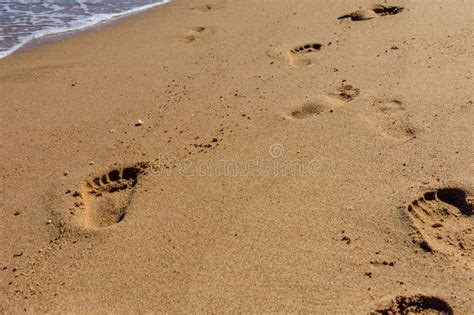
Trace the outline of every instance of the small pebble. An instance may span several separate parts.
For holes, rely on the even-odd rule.
[[[139,118],[135,124],[135,126],[137,126],[138,127],[143,125],[145,123],[141,120]]]
[[[62,174],[65,176],[69,175],[71,173],[68,171],[66,171]]]
[[[23,254],[23,252],[21,251],[17,252],[12,256],[15,257],[21,257]]]
[[[90,161],[89,164],[90,165],[94,165],[96,163],[94,161]]]
[[[48,225],[52,223],[52,220],[47,220],[46,224]]]

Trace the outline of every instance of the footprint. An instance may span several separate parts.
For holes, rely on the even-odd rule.
[[[406,141],[415,138],[419,130],[411,123],[410,118],[401,101],[396,99],[383,99],[374,101],[375,112],[367,117],[366,120],[385,137],[392,140],[401,140]]]
[[[212,10],[213,6],[210,4],[206,4],[204,5],[191,8],[191,10],[198,10],[204,12],[206,12]]]
[[[191,43],[197,40],[202,36],[208,32],[208,31],[205,27],[199,26],[201,27],[196,27],[188,31],[184,37],[183,38],[183,42],[187,44],[187,43]]]
[[[192,11],[197,11],[205,13],[216,9],[221,8],[225,5],[222,2],[218,4],[207,4],[201,5],[194,7],[191,8]]]
[[[323,112],[326,108],[323,104],[319,104],[318,102],[308,102],[301,107],[294,110],[289,113],[288,114],[289,117],[295,119],[305,119],[318,115]]]
[[[344,85],[337,88],[336,92],[325,95],[320,96],[313,100],[307,102],[303,105],[287,113],[286,117],[293,119],[305,119],[313,117],[318,115],[322,113],[333,109],[339,107],[352,100],[360,94],[360,89],[355,88],[351,85]]]
[[[300,66],[309,66],[315,63],[316,60],[314,54],[311,53],[320,51],[322,44],[316,43],[310,43],[308,44],[301,45],[292,49],[288,52],[290,65],[297,67]]]
[[[347,84],[341,86],[336,89],[336,92],[332,93],[329,94],[329,95],[338,99],[342,101],[347,102],[351,101],[360,94],[360,90],[357,88],[355,88],[351,85]]]
[[[467,191],[457,188],[444,188],[427,192],[421,197],[412,202],[408,207],[408,211],[411,218],[421,237],[419,241],[420,247],[426,251],[438,251],[450,255],[466,259],[472,262],[474,257],[473,212],[473,205],[474,197],[468,195]]]
[[[394,299],[389,306],[381,309],[376,310],[370,313],[372,315],[380,314],[389,315],[397,315],[420,314],[444,314],[449,315],[453,314],[453,310],[449,304],[443,300],[439,298],[434,296],[415,295],[413,296],[399,296]]]
[[[100,228],[106,227],[121,222],[125,217],[140,176],[148,166],[144,163],[139,163],[135,165],[122,168],[115,168],[106,173],[93,177],[82,185],[80,192],[77,196],[81,201],[76,202],[76,206],[80,207],[81,213],[79,217],[85,227]]]
[[[405,9],[403,7],[393,6],[386,6],[378,4],[374,4],[368,9],[362,10],[358,10],[354,12],[338,17],[338,19],[342,19],[349,18],[353,21],[363,21],[378,17],[380,16],[393,15],[400,13]]]

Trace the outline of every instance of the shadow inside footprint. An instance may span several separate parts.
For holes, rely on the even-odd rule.
[[[319,51],[322,46],[322,45],[317,43],[314,43],[310,44],[305,44],[297,47],[290,50],[290,53],[295,54],[309,53],[310,52]]]
[[[347,102],[351,101],[360,94],[360,90],[356,88],[355,87],[354,89],[352,85],[347,84],[337,88],[335,93],[333,93],[329,94],[343,101]]]
[[[133,166],[114,169],[106,173],[96,177],[84,184],[80,194],[83,200],[83,224],[88,227],[103,228],[121,222],[125,216],[140,175],[142,174],[146,167],[144,164],[138,164]]]
[[[408,212],[421,238],[418,243],[423,250],[431,252],[436,250],[451,255],[467,258],[471,260],[474,255],[474,238],[472,234],[472,221],[473,201],[463,189],[449,187],[427,192],[421,197],[413,201],[408,207]]]
[[[293,111],[289,113],[289,117],[296,119],[304,119],[309,118],[313,116],[315,116],[323,112],[324,108],[322,105],[315,103],[307,103],[300,108]]]
[[[196,7],[192,7],[191,10],[197,10],[203,12],[207,12],[213,9],[213,5],[209,4],[205,4],[205,5],[198,6]]]
[[[457,208],[464,215],[468,216],[472,216],[472,203],[469,203],[466,192],[460,189],[456,188],[445,188],[437,191],[436,195],[440,201],[451,205]]]
[[[376,4],[368,9],[362,10],[358,10],[354,12],[340,16],[339,15],[338,19],[342,19],[349,18],[353,21],[363,21],[378,17],[380,16],[393,15],[400,13],[405,9],[403,7],[393,6],[387,6]]]
[[[183,42],[186,43],[190,43],[195,41],[196,39],[196,37],[195,36],[191,34],[192,35],[187,35],[183,38]]]
[[[188,44],[194,42],[199,39],[206,34],[208,30],[204,27],[201,26],[197,27],[196,27],[189,30],[183,38],[182,41],[186,44]]]
[[[417,295],[413,296],[399,296],[394,299],[389,306],[369,313],[373,315],[380,314],[387,314],[385,315],[394,314],[442,314],[449,315],[453,314],[453,310],[449,304],[443,300],[434,296],[430,296]]]
[[[309,66],[315,62],[314,58],[309,57],[311,56],[306,56],[306,54],[314,52],[320,51],[322,44],[316,43],[307,43],[309,44],[304,44],[296,47],[290,50],[289,53],[289,57],[290,65],[297,66]]]

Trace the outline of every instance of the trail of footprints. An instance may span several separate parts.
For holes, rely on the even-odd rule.
[[[205,36],[214,33],[207,28],[202,26],[198,26],[191,29],[186,32],[186,33],[179,41],[187,44],[192,43]],[[213,10],[218,9],[224,7],[223,3],[217,4],[213,4],[207,3],[199,6],[191,7],[190,10],[198,12],[202,14],[206,14]]]
[[[420,236],[420,246],[429,251],[438,251],[448,254],[473,260],[474,242],[472,231],[473,196],[468,196],[467,191],[457,188],[443,188],[426,193],[408,206],[408,212]],[[93,176],[82,185],[80,191],[73,196],[80,200],[76,204],[80,209],[79,221],[86,228],[104,228],[121,222],[126,216],[140,177],[149,166],[144,163],[139,163],[131,166],[113,169],[98,176]],[[417,295],[413,296],[398,296],[386,307],[376,310],[370,314],[452,314],[453,310],[448,303],[436,297],[430,296]],[[297,120],[310,118],[351,101],[360,94],[360,90],[344,84],[334,92],[320,97],[301,106],[287,113],[288,118]],[[415,131],[404,112],[401,102],[396,100],[381,100],[376,103],[378,119],[384,127],[383,134],[389,137],[401,138],[412,137]],[[323,45],[319,43],[308,43],[295,47],[289,51],[290,64],[294,66],[309,66],[316,62],[316,53],[320,51]],[[394,15],[402,12],[404,7],[375,5],[368,9],[360,10],[338,17],[339,20],[349,18],[354,21],[362,21],[386,15]],[[185,43],[192,43],[207,30],[203,27],[198,27],[189,31],[183,39]],[[193,9],[204,12],[212,10],[211,4]]]
[[[474,257],[473,253],[474,249],[472,206],[473,198],[468,196],[465,191],[457,188],[446,188],[426,193],[409,205],[408,211],[421,238],[420,246],[429,251],[439,251],[451,255],[464,258],[472,262]],[[389,139],[400,140],[409,140],[415,138],[419,130],[412,123],[410,117],[401,101],[397,99],[377,99],[373,105],[374,109],[373,113],[368,115],[368,122],[378,129],[381,135]],[[413,296],[398,296],[387,306],[370,313],[373,314],[454,314],[450,304],[439,298],[433,296],[415,295]],[[287,118],[298,120],[313,118],[325,112],[349,102],[359,95],[360,91],[349,85],[343,85],[334,93],[317,97],[292,110],[286,114]],[[323,45],[318,43],[306,43],[288,50],[289,64],[295,67],[310,66],[316,63]],[[399,14],[404,11],[404,7],[380,5],[376,4],[365,10],[360,10],[338,17],[338,19],[350,19],[354,21],[364,21],[383,16]]]
[[[474,196],[470,196],[466,191],[459,188],[444,188],[427,192],[422,196],[412,202],[408,207],[408,212],[415,226],[419,233],[419,245],[426,251],[437,251],[466,260],[472,263],[474,258],[473,211],[473,206]]]
[[[297,67],[306,66],[310,66],[316,63],[317,54],[309,54],[320,51],[323,46],[322,44],[313,42],[315,43],[308,43],[300,45],[289,50],[289,61],[290,65]],[[377,17],[390,15],[394,15],[403,12],[404,8],[397,6],[386,6],[378,4],[374,4],[370,8],[362,10],[358,10],[348,14],[343,15],[338,17],[338,19],[344,19],[349,18],[353,21],[363,21],[372,19]]]
[[[402,102],[396,99],[379,99],[374,102],[374,112],[368,114],[366,118],[368,125],[375,129],[385,138],[396,141],[406,141],[416,138],[417,134],[421,129],[417,128],[411,121],[410,117]],[[288,113],[287,117],[295,119],[305,119],[314,117],[326,111],[342,105],[345,102],[350,101],[360,93],[358,89],[351,90],[346,88],[346,91],[340,91],[328,97],[321,96],[308,102]],[[289,64],[294,67],[313,66],[316,62],[323,45],[316,42],[299,45],[293,48],[288,51]],[[359,10],[349,14],[339,17],[339,19],[346,18],[350,18],[353,20],[365,20],[380,16],[393,15],[403,12],[404,8],[396,6],[387,6],[377,4],[365,10]],[[338,101],[342,99],[343,103]]]

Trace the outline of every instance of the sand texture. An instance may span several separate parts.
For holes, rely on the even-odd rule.
[[[395,1],[390,2],[301,0],[178,0],[116,23],[63,40],[22,50],[0,61],[0,177],[0,313],[154,313],[295,312],[325,314],[474,314],[474,115],[473,94],[474,1]]]

